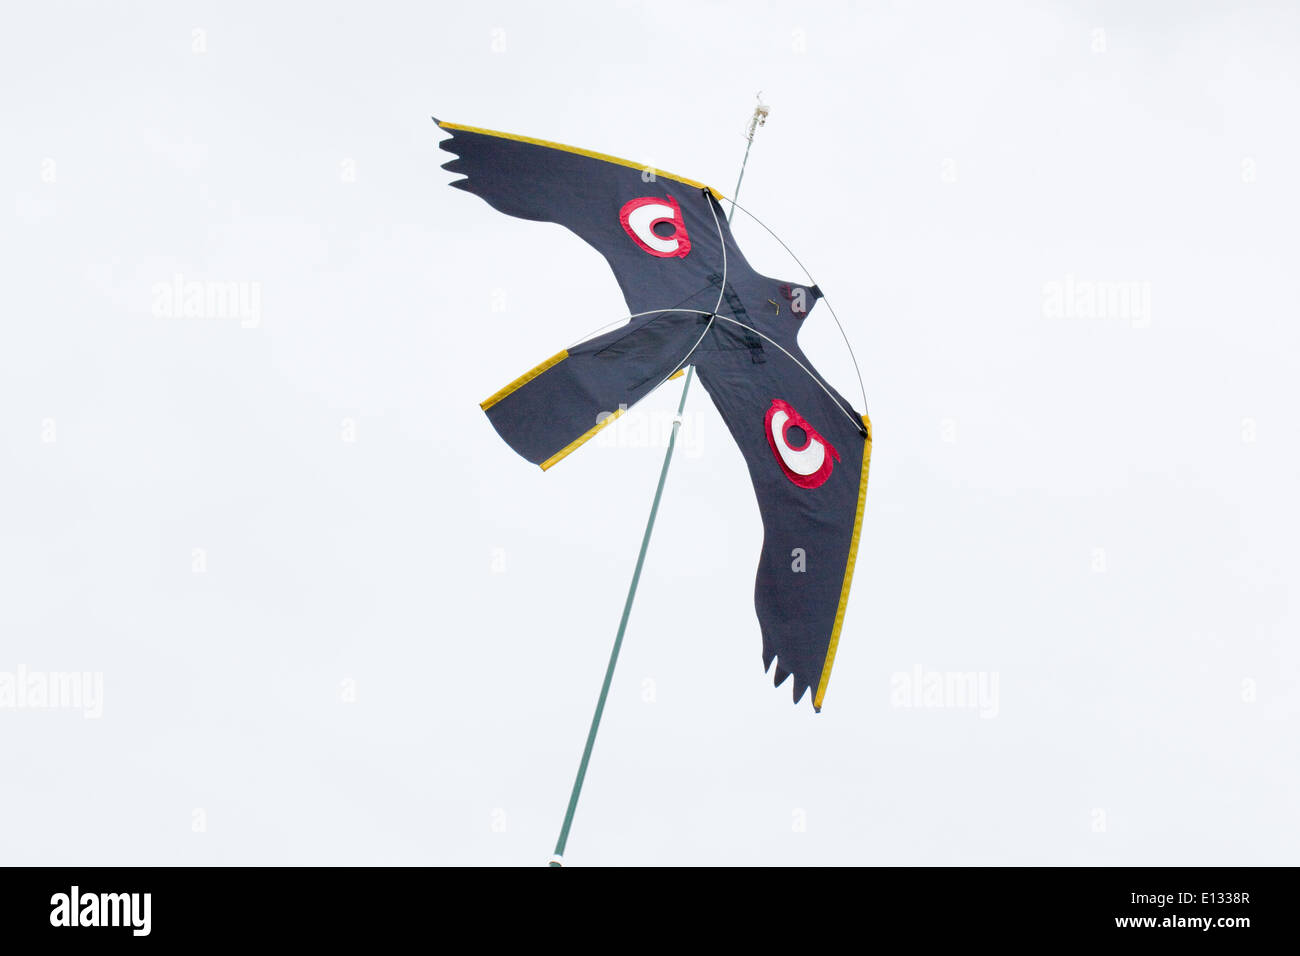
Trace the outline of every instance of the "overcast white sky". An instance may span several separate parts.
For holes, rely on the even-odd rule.
[[[762,527],[742,459],[703,390],[694,391],[567,857],[576,864],[1295,864],[1300,843],[1300,658],[1297,654],[1297,301],[1300,13],[1285,3],[620,3],[59,5],[15,8],[0,39],[4,138],[0,174],[14,196],[0,239],[8,307],[0,375],[0,681],[74,671],[102,675],[102,716],[0,698],[0,861],[25,864],[342,863],[544,864],[555,840],[631,573],[679,381],[547,474],[511,453],[477,406],[502,384],[625,310],[601,257],[558,226],[513,220],[451,188],[430,116],[576,144],[733,189],[756,91],[771,105],[739,198],[789,242],[837,307],[862,364],[876,439],[857,573],[835,670],[821,716],[763,675],[752,595]],[[175,282],[237,283],[245,314],[186,316],[163,291]],[[857,395],[851,364],[827,312],[816,311],[804,347],[844,395]],[[802,281],[796,265],[739,215],[737,237],[760,271]],[[918,672],[924,682],[973,673],[990,695],[972,707],[953,697],[906,699]],[[1134,292],[1126,310],[1103,295],[1109,283]]]

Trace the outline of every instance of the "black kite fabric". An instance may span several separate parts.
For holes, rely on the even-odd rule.
[[[684,366],[693,365],[744,456],[756,494],[765,532],[755,591],[765,670],[775,665],[775,685],[792,676],[795,703],[811,688],[815,709],[821,708],[843,620],[861,526],[871,448],[870,421],[820,378],[798,346],[797,334],[820,295],[819,289],[760,275],[749,266],[733,238],[715,189],[612,157],[554,143],[434,120],[452,136],[440,145],[457,156],[442,167],[465,177],[450,183],[514,217],[562,224],[600,252],[610,265],[633,317],[623,326],[554,355],[481,403],[500,436],[525,459],[549,469]]]

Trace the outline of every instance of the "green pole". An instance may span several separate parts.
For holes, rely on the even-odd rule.
[[[681,396],[669,440],[658,483],[617,633],[557,843],[549,865],[553,867],[561,867],[565,849],[614,674],[649,545],[674,451],[687,397],[693,378],[693,366],[688,366]],[[760,103],[756,109],[749,127],[747,147],[733,197],[733,205],[726,218],[729,224],[735,210],[734,201],[738,195],[756,128],[764,124],[769,110]]]

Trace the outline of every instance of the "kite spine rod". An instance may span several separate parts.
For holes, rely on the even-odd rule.
[[[695,368],[690,366],[687,372],[637,561],[612,651],[556,847],[548,865],[561,868],[569,834],[612,681],[664,489]],[[751,122],[746,150],[735,192],[738,195],[756,127],[764,124],[769,109],[760,103]],[[713,210],[723,256],[722,280],[714,313],[719,309],[725,293],[727,267],[725,238],[717,221],[717,212]],[[713,321],[712,315],[704,332],[677,367],[683,366],[711,328]],[[727,218],[729,225],[735,209],[734,201]]]

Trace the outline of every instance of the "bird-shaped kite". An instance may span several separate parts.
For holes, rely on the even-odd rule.
[[[614,271],[631,315],[625,325],[553,355],[480,403],[497,432],[521,456],[547,470],[687,365],[692,364],[746,459],[765,529],[755,593],[765,671],[774,666],[777,687],[792,675],[795,703],[812,687],[814,708],[821,710],[843,622],[863,517],[871,447],[871,422],[825,382],[801,351],[797,337],[821,290],[760,275],[749,266],[734,240],[715,190],[700,183],[621,159],[561,144],[435,120],[450,136],[440,146],[457,156],[442,167],[465,177],[449,184],[479,196],[508,216],[562,224],[601,253]]]

